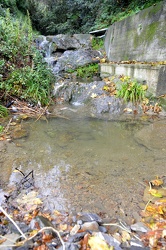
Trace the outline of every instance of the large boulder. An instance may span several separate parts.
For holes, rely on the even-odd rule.
[[[38,47],[42,53],[45,59],[45,60],[53,70],[53,71],[56,75],[62,72],[63,71],[67,71],[71,69],[75,69],[80,66],[84,66],[91,63],[98,62],[99,62],[99,58],[104,56],[100,52],[92,49],[92,43],[91,45],[92,38],[93,36],[89,34],[78,34],[70,35],[58,34],[60,35],[52,36],[40,36],[36,38],[36,43]],[[98,57],[98,59],[94,58]]]
[[[102,88],[106,85],[104,81],[94,81],[88,84],[86,83],[72,82],[68,80],[67,80],[62,83],[56,83],[55,87],[54,96],[59,98],[58,99],[62,102],[66,102],[74,105],[75,106],[80,107],[82,111],[84,110],[88,117],[89,115],[93,117],[101,118],[112,116],[116,116],[122,114],[124,109],[124,104],[121,99],[114,97],[116,96],[111,96]]]
[[[63,53],[61,57],[58,58],[57,62],[53,68],[53,72],[56,74],[62,71],[67,71],[73,69],[73,70],[79,67],[80,66],[84,66],[88,64],[92,63],[96,61],[95,57],[100,57],[100,53],[94,50],[90,49],[80,49],[76,50],[68,50]]]
[[[47,40],[50,42],[52,42],[57,49],[65,50],[74,49],[79,49],[83,47],[84,48],[90,48],[91,46],[92,36],[89,34],[77,34],[71,35],[65,34],[67,35],[61,34],[54,36],[47,36]]]

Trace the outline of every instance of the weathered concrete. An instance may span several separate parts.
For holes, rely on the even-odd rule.
[[[105,40],[105,47],[107,56],[110,62],[111,61],[117,62],[129,60],[143,61],[141,62],[148,61],[150,62],[155,61],[165,61],[166,59],[166,1],[162,1],[142,11],[119,22],[117,22],[110,26],[107,32]]]
[[[154,66],[149,64],[114,64],[106,63],[104,64],[100,64],[100,67],[101,77],[108,76],[108,77],[114,75],[122,75],[129,76],[132,78],[136,79],[141,82],[148,85],[149,91],[153,93],[157,96],[161,95],[166,93],[166,66],[164,65],[158,65]]]

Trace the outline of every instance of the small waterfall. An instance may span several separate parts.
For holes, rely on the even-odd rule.
[[[47,39],[44,35],[43,38],[43,42],[42,40],[40,44],[39,42],[39,49],[42,50],[43,54],[44,52],[44,58],[45,62],[47,62],[49,67],[52,68],[53,68],[53,65],[55,61],[55,59],[52,55],[52,42],[47,40]]]

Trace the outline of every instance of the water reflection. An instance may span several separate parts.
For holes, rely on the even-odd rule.
[[[111,215],[120,211],[127,213],[131,213],[138,209],[138,205],[142,198],[141,190],[142,190],[141,182],[145,179],[153,178],[157,174],[164,174],[165,168],[164,144],[160,147],[161,134],[164,135],[162,130],[165,125],[165,121],[158,122],[159,126],[153,126],[153,131],[150,124],[133,121],[129,122],[105,121],[94,119],[78,119],[76,118],[71,120],[57,118],[47,121],[27,121],[24,125],[29,131],[29,137],[17,140],[7,146],[6,153],[2,156],[1,154],[2,170],[7,174],[2,176],[3,179],[8,179],[12,169],[16,167],[21,168],[24,172],[34,169],[36,186],[40,188],[40,192],[46,204],[50,209],[79,211],[82,210],[88,210],[96,212],[101,211]],[[151,136],[158,133],[155,139]],[[157,144],[157,148],[152,146]]]

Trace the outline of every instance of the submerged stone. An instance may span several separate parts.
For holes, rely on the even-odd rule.
[[[102,223],[102,220],[97,214],[93,213],[86,213],[80,212],[79,214],[78,212],[79,219],[83,221],[84,222],[90,222],[95,221],[99,223]]]

